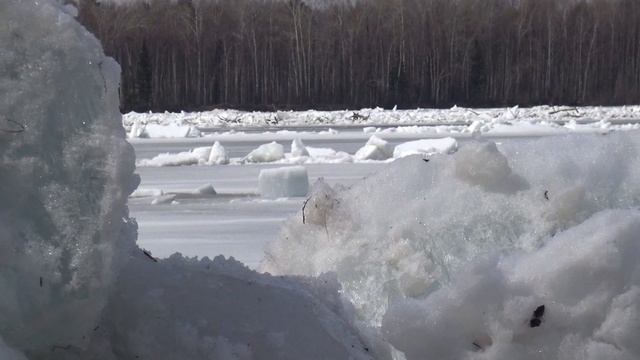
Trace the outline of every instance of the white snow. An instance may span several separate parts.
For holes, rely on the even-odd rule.
[[[367,142],[364,147],[361,148],[355,153],[354,158],[357,160],[385,160],[393,157],[393,150],[390,144],[386,141],[382,139],[375,135],[372,135]]]
[[[251,151],[243,160],[247,162],[254,163],[273,162],[284,158],[284,148],[282,145],[275,142],[270,143],[261,145],[257,148]]]
[[[396,146],[393,152],[393,158],[400,158],[412,155],[416,155],[429,156],[435,154],[451,154],[457,150],[457,142],[454,138],[446,137],[448,138],[434,139],[426,139],[407,142]]]
[[[307,169],[302,166],[293,166],[289,167],[273,168],[261,170],[259,176],[259,192],[261,196],[271,198],[296,197],[306,196],[309,189],[309,183]]]

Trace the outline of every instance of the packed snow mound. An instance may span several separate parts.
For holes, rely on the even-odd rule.
[[[602,211],[581,224],[548,239],[543,247],[530,253],[517,252],[508,256],[480,259],[454,276],[450,284],[434,292],[425,299],[403,299],[394,303],[384,317],[382,329],[389,341],[409,359],[523,359],[640,359],[640,346],[637,340],[640,333],[640,242],[640,214],[637,210],[619,211]]]
[[[10,346],[36,358],[45,358],[55,346],[85,346],[85,335],[94,328],[116,275],[135,239],[135,225],[128,217],[126,200],[140,180],[133,176],[135,154],[126,140],[118,105],[119,66],[104,54],[98,41],[75,21],[56,1],[1,1],[0,4],[0,143],[0,203],[4,204],[0,212],[0,336]]]
[[[315,275],[334,270],[347,295],[362,316],[374,324],[380,324],[390,300],[405,298],[423,298],[450,282],[451,275],[462,265],[480,256],[517,250],[530,251],[540,248],[552,235],[581,223],[598,211],[614,208],[628,209],[640,206],[640,139],[620,133],[606,136],[578,135],[505,143],[499,146],[487,142],[466,143],[462,150],[449,156],[435,155],[426,163],[419,155],[396,160],[383,171],[348,189],[331,189],[325,184],[320,191],[326,199],[321,222],[304,221],[302,212],[288,220],[277,240],[267,247],[263,269],[275,274]]]
[[[302,166],[285,167],[266,169],[261,170],[259,174],[259,192],[261,196],[271,198],[294,197],[301,197],[307,195],[309,188],[309,183],[307,169]]]
[[[393,158],[400,158],[413,155],[429,156],[435,154],[450,154],[455,152],[458,148],[457,141],[450,137],[437,139],[429,139],[417,140],[403,143],[396,146],[393,152]]]
[[[284,148],[282,145],[275,142],[270,143],[261,145],[257,148],[251,151],[243,160],[247,162],[254,163],[273,162],[284,158]]]
[[[357,160],[385,160],[393,157],[393,150],[391,145],[386,141],[380,138],[375,135],[372,135],[367,142],[364,147],[361,148],[355,153],[354,158]]]
[[[91,347],[86,351],[78,351],[77,356],[82,359],[101,354],[100,359],[119,359],[130,358],[179,360],[216,359],[389,359],[389,354],[384,345],[372,338],[358,335],[353,308],[339,296],[340,286],[333,275],[324,275],[317,279],[278,277],[260,274],[247,268],[233,259],[226,260],[222,257],[201,260],[187,259],[178,255],[156,262],[141,253],[122,270],[127,275],[119,281],[97,328],[92,334]]]

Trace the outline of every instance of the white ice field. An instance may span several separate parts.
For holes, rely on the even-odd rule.
[[[637,131],[610,131],[636,126],[613,123],[614,116],[632,124],[636,108],[593,109],[596,134],[566,134],[537,138],[503,139],[483,132],[481,124],[469,130],[471,140],[458,139],[444,151],[426,151],[422,142],[400,148],[418,154],[393,157],[398,145],[429,136],[387,137],[369,128],[357,141],[337,142],[341,132],[289,136],[302,141],[263,148],[252,159],[279,159],[270,164],[257,161],[232,162],[284,134],[248,134],[227,143],[201,129],[198,140],[142,139],[135,142],[136,150],[155,154],[141,140],[181,150],[198,147],[196,166],[135,168],[134,151],[127,141],[117,103],[118,64],[105,57],[98,42],[74,20],[74,10],[51,0],[0,1],[0,70],[0,148],[0,359],[570,359],[640,359],[640,156],[640,138]],[[140,171],[143,183],[164,185],[138,190],[130,201],[164,211],[165,221],[173,219],[172,210],[188,205],[206,212],[216,203],[242,205],[237,212],[266,214],[278,204],[290,203],[295,211],[286,221],[266,248],[257,272],[234,260],[222,257],[198,259],[177,255],[156,257],[136,245],[139,230],[126,202],[141,180],[133,172]],[[281,159],[335,155],[341,151],[352,158],[376,156],[362,163],[301,162],[311,183],[308,196],[270,200],[258,196],[260,170],[282,166]],[[302,185],[302,169],[266,171],[265,190],[287,191]],[[188,239],[189,227],[178,219],[169,225]],[[476,116],[484,111],[452,109]],[[289,188],[277,179],[293,179]],[[501,109],[502,114],[528,110]]]

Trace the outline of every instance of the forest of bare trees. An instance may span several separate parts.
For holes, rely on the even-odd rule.
[[[122,65],[122,110],[164,110],[203,109],[220,106],[247,109],[390,107],[447,107],[453,104],[475,106],[554,104],[620,104],[640,102],[640,0],[362,0],[354,2],[332,2],[322,6],[310,6],[300,0],[158,0],[120,5],[83,0],[79,4],[79,19],[102,41],[107,53]]]

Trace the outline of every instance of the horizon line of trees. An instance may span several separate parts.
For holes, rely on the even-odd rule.
[[[222,106],[243,109],[276,109],[388,107],[447,107],[455,104],[467,106],[493,106],[551,104],[574,105],[616,105],[640,102],[640,0],[367,0],[311,6],[300,0],[158,0],[120,4],[81,0],[78,4],[80,21],[101,40],[107,54],[114,57],[122,66],[121,104],[123,111],[196,110]]]

